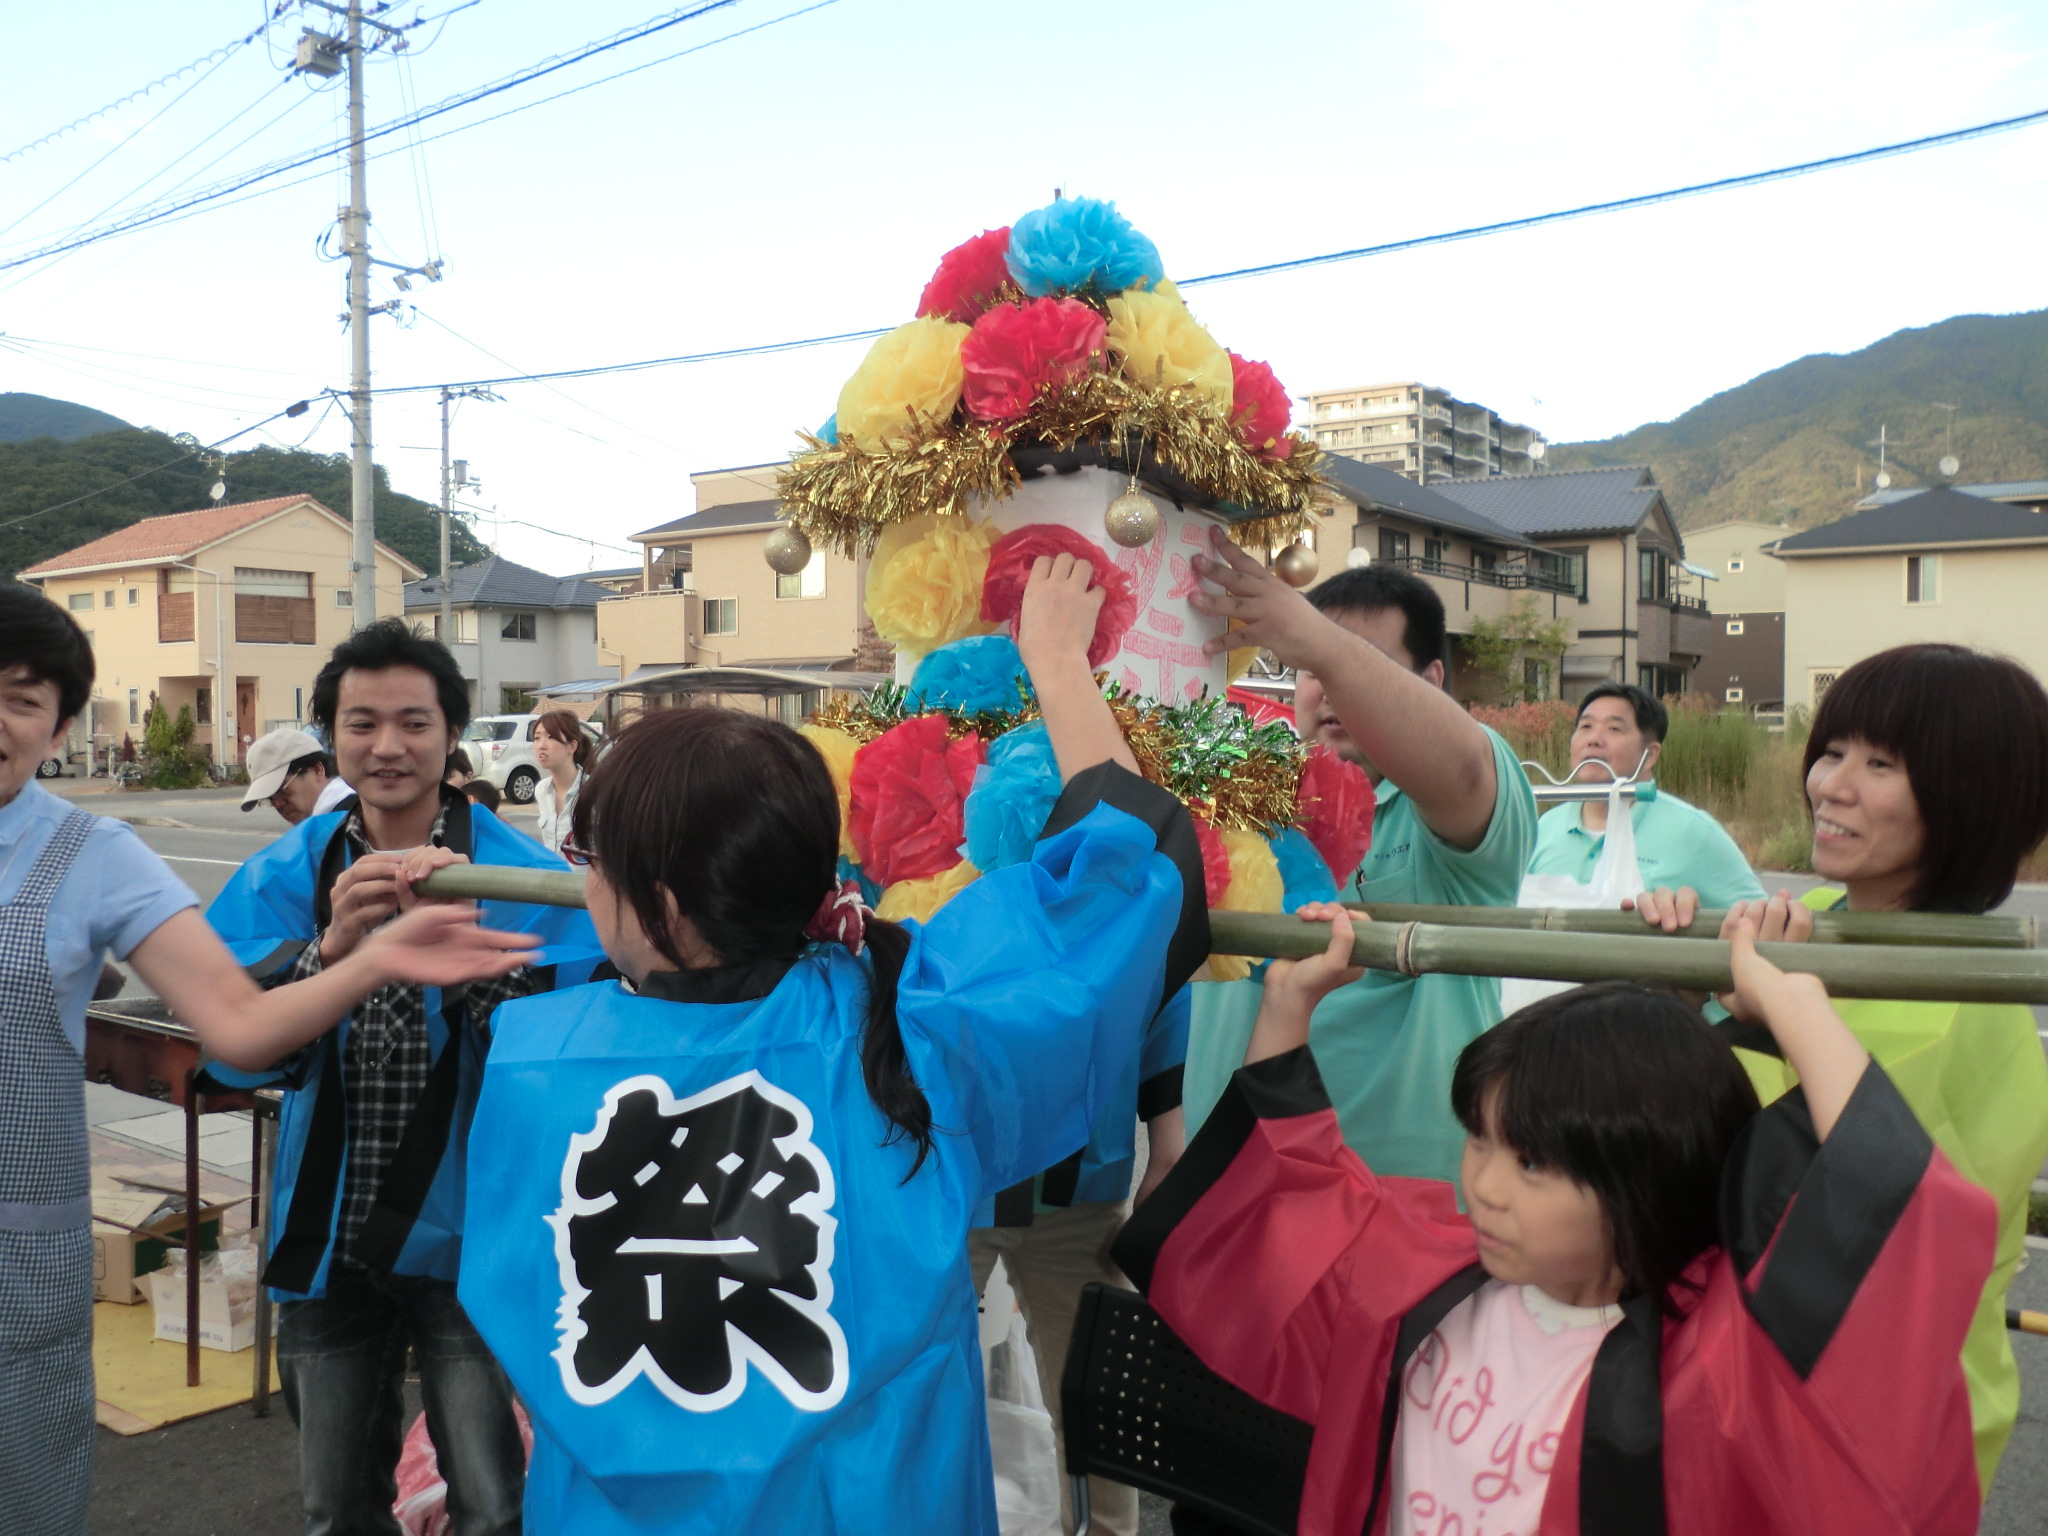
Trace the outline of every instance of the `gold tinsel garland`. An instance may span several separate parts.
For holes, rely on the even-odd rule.
[[[835,445],[801,433],[807,447],[778,474],[778,499],[795,524],[816,543],[831,544],[850,557],[867,552],[883,527],[924,514],[963,515],[971,501],[999,501],[1022,482],[1008,455],[1019,442],[1040,442],[1064,452],[1087,440],[1122,444],[1141,436],[1165,466],[1225,510],[1231,536],[1242,545],[1266,550],[1300,533],[1321,489],[1320,450],[1300,434],[1289,434],[1290,454],[1273,460],[1254,454],[1208,394],[1191,385],[1139,384],[1117,373],[1096,373],[1046,386],[1027,415],[1008,424],[913,418],[909,433],[873,452],[848,437]]]
[[[1289,729],[1252,726],[1237,730],[1218,711],[1239,709],[1218,699],[1176,707],[1138,699],[1111,687],[1106,698],[1143,777],[1168,790],[1221,831],[1254,831],[1268,836],[1295,823],[1299,815],[1299,784],[1304,751]],[[947,717],[950,739],[974,732],[984,743],[1041,718],[1035,701],[1023,700],[1017,710],[958,714],[949,711],[906,708],[904,690],[885,684],[874,696],[834,693],[811,718],[812,724],[842,732],[864,746],[903,721],[933,712]]]

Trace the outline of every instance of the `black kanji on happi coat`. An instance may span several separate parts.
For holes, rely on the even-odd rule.
[[[818,1410],[836,1402],[845,1389],[846,1353],[843,1333],[831,1314],[832,1170],[810,1139],[813,1119],[802,1103],[750,1071],[678,1102],[662,1079],[641,1075],[610,1089],[591,1132],[572,1136],[563,1173],[563,1204],[552,1218],[564,1292],[557,1357],[569,1395],[586,1404],[608,1400],[641,1374],[677,1404],[702,1411],[727,1406],[745,1389],[750,1363],[798,1407]]]

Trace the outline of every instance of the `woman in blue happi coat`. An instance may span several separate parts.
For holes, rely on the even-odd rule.
[[[1039,560],[1025,599],[1019,638],[1066,786],[1032,861],[980,878],[923,927],[882,923],[837,892],[838,803],[824,761],[797,733],[768,720],[710,708],[656,714],[623,732],[579,799],[568,855],[587,864],[590,912],[624,978],[500,1007],[473,1134],[460,1298],[530,1410],[537,1433],[525,1507],[528,1532],[995,1533],[974,1295],[964,1241],[976,1203],[1083,1147],[1109,1085],[1126,1080],[1146,1027],[1207,951],[1200,857],[1183,807],[1140,777],[1085,659],[1101,598],[1085,562]]]

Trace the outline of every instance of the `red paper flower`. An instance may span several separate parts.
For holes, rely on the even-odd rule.
[[[1290,456],[1292,446],[1286,435],[1291,417],[1290,399],[1267,363],[1248,360],[1231,351],[1229,355],[1233,377],[1232,419],[1252,450],[1262,457],[1281,459]]]
[[[1003,285],[1011,281],[1005,259],[1010,237],[1009,226],[982,233],[947,252],[923,291],[916,313],[918,317],[939,317],[970,326],[988,308]]]
[[[1350,880],[1371,845],[1376,799],[1370,780],[1363,769],[1319,745],[1308,753],[1299,784],[1299,826],[1329,867],[1340,888]]]
[[[1136,615],[1136,602],[1129,577],[1102,548],[1075,530],[1058,524],[1032,524],[1002,536],[991,550],[982,593],[981,616],[984,621],[1014,625],[1021,609],[1023,591],[1037,557],[1066,553],[1089,562],[1093,570],[1092,585],[1106,594],[1088,656],[1090,667],[1100,667],[1117,652]]]
[[[971,733],[949,743],[946,719],[938,714],[905,720],[862,748],[855,758],[850,780],[848,824],[856,853],[869,879],[883,886],[942,873],[960,862],[964,828],[964,803],[983,755],[982,743]]]
[[[1206,904],[1214,908],[1220,903],[1231,882],[1231,868],[1227,849],[1220,835],[1204,817],[1195,813],[1191,818],[1203,866]]]
[[[961,358],[965,377],[963,400],[970,415],[983,420],[1012,420],[1030,409],[1042,385],[1077,376],[1098,365],[1105,351],[1106,321],[1098,311],[1071,298],[1039,298],[1020,304],[1000,304],[980,316],[962,345]]]

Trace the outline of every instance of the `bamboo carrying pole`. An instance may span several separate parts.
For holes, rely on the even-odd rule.
[[[1460,927],[1448,923],[1412,921],[1360,923],[1354,938],[1355,963],[1414,976],[1429,973],[1523,977],[1576,983],[1620,977],[1696,991],[1724,991],[1731,985],[1728,945],[1714,939],[1675,943],[1642,927],[1622,934]],[[1839,998],[2048,1004],[2048,951],[1836,942],[1824,944],[1766,944],[1759,951],[1783,969],[1815,974]],[[435,872],[421,889],[435,896],[585,906],[582,876],[568,872],[455,865]],[[1217,953],[1296,959],[1319,951],[1328,943],[1328,926],[1278,914],[1211,912],[1212,946]]]
[[[2038,919],[2032,916],[1972,916],[1948,913],[1820,911],[1815,913],[1812,942],[1982,948],[2034,948],[2039,942]],[[1347,904],[1378,922],[1421,922],[1460,928],[1494,928],[1639,937],[1715,938],[1727,913],[1721,909],[1700,909],[1692,924],[1671,935],[1650,927],[1635,912],[1553,908],[1516,908],[1383,903]]]

